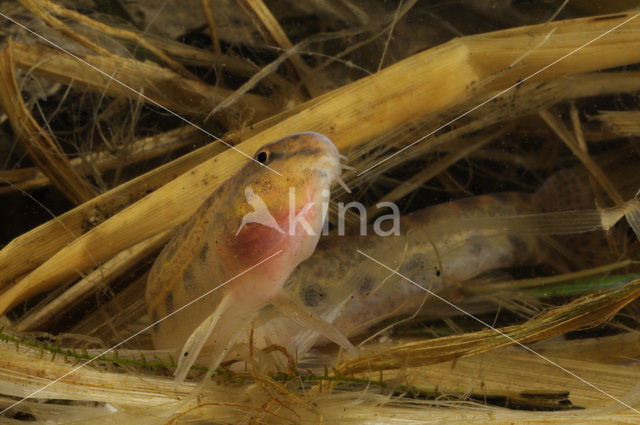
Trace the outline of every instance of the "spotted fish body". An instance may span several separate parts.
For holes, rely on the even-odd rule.
[[[199,326],[209,319],[209,328],[200,333],[203,353],[215,351],[218,364],[226,353],[219,348],[230,344],[259,308],[271,302],[280,301],[295,310],[292,300],[282,298],[282,286],[295,267],[313,253],[324,221],[322,204],[328,201],[330,184],[340,173],[339,154],[329,139],[317,133],[299,133],[266,145],[256,153],[255,160],[247,164],[213,193],[165,247],[156,260],[149,274],[146,292],[147,311],[153,324],[152,338],[155,348],[178,350],[186,344],[193,345],[195,336],[190,337]],[[249,203],[250,193],[263,201],[268,210],[260,212],[275,219],[277,227],[245,218],[256,214],[256,202]],[[223,286],[181,310],[176,311],[219,285]],[[183,356],[193,356],[192,352],[184,352]],[[181,371],[183,377],[187,373],[184,366]]]
[[[334,325],[348,336],[360,334],[379,321],[395,316],[410,315],[418,310],[428,294],[425,290],[379,266],[355,250],[361,251],[431,291],[437,293],[458,288],[463,281],[492,270],[526,264],[534,264],[546,259],[546,249],[536,235],[516,235],[494,230],[466,228],[450,224],[453,220],[476,217],[490,217],[531,213],[536,211],[535,196],[516,193],[503,193],[468,198],[427,208],[403,217],[400,226],[402,232],[400,236],[352,236],[341,241],[340,248],[328,249],[332,241],[326,240],[317,250],[318,257],[311,259],[326,264],[322,271],[316,270],[312,261],[304,262],[289,279],[288,288],[302,300],[303,304],[314,310],[325,311],[332,305],[346,304],[335,316]],[[319,274],[342,274],[340,291],[325,284],[333,278],[310,280],[305,276]],[[349,259],[334,270],[319,258],[325,255],[330,250],[332,257]]]
[[[561,172],[548,179],[538,192],[532,194],[511,192],[483,195],[440,204],[403,216],[400,222],[401,235],[380,237],[372,233],[365,236],[339,236],[322,238],[312,258],[302,263],[292,274],[286,284],[286,289],[305,306],[332,323],[341,332],[350,337],[366,333],[369,328],[385,319],[415,314],[427,302],[423,312],[436,308],[440,312],[444,304],[419,287],[381,267],[356,251],[362,251],[429,290],[443,295],[457,304],[463,300],[460,290],[464,281],[496,269],[554,261],[553,255],[558,255],[536,235],[505,232],[497,229],[482,229],[464,226],[464,219],[510,216],[571,209],[593,208],[593,196],[587,185],[570,172]],[[315,344],[326,340],[317,340],[317,334],[304,330],[282,317],[270,318],[265,314],[254,332],[254,342],[259,346],[268,342],[285,345],[290,350],[305,351]],[[567,189],[565,196],[558,196],[559,188]]]

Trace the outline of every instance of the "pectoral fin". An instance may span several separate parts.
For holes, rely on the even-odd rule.
[[[191,367],[197,359],[205,344],[210,338],[212,334],[216,336],[213,342],[213,353],[211,357],[210,374],[218,367],[242,330],[242,321],[238,321],[238,311],[230,307],[230,297],[225,294],[213,313],[204,320],[192,333],[183,347],[178,360],[178,365],[174,374],[176,383],[182,383],[187,375]]]
[[[317,332],[339,345],[353,357],[358,357],[358,349],[350,343],[348,339],[342,333],[330,323],[316,315],[301,304],[287,293],[283,292],[271,302],[280,310],[289,318],[301,326],[313,330]]]

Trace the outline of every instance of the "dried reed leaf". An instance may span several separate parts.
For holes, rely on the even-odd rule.
[[[108,373],[89,367],[82,367],[54,385],[38,393],[39,398],[52,398],[73,400],[110,401],[119,400],[117,404],[154,406],[174,400],[176,396],[185,397],[194,390],[195,385],[189,383],[177,385],[171,380],[151,376],[139,377],[129,374]],[[0,341],[0,393],[24,397],[67,374],[73,369],[74,365],[62,361],[62,356],[57,356],[60,360],[52,361],[50,352],[43,356],[37,349],[21,346],[17,350],[15,345],[9,342]],[[30,360],[25,362],[25,357]]]
[[[441,159],[427,167],[396,187],[390,192],[379,199],[377,203],[386,202],[394,202],[400,199],[450,167],[454,163],[502,136],[513,129],[511,126],[506,126],[486,136],[474,141],[463,148],[450,153]],[[374,212],[372,207],[366,212],[370,215]]]
[[[201,6],[205,15],[209,29],[210,36],[211,38],[211,42],[214,53],[218,53],[221,52],[220,44],[215,22],[213,15],[209,6],[209,0],[201,0]]]
[[[267,43],[280,47],[282,50],[287,51],[294,47],[284,31],[274,16],[266,5],[262,0],[238,0],[239,4],[249,16]],[[318,81],[318,75],[312,75],[309,68],[298,54],[288,57],[289,61],[294,70],[291,74],[297,75],[304,85],[311,97],[316,97],[323,92]]]
[[[640,336],[636,330],[609,336],[576,339],[568,343],[567,339],[563,337],[553,338],[533,344],[531,348],[541,354],[558,358],[563,358],[609,364],[626,364],[631,359],[640,356],[640,344],[638,344]],[[607,347],[615,349],[602,349]]]
[[[117,212],[173,178],[187,171],[198,164],[224,150],[224,145],[212,143],[121,185],[36,228],[13,240],[0,251],[0,292],[12,281],[41,264],[64,246]],[[201,134],[193,127],[184,127],[171,131],[166,135],[171,138],[180,137],[187,141],[195,141]],[[20,257],[20,261],[10,260]]]
[[[53,16],[48,12],[42,9],[37,0],[20,0],[21,3],[35,15],[39,17],[49,26],[60,31],[62,33],[83,46],[95,52],[96,53],[106,57],[111,56],[111,53],[106,49],[90,40],[86,37],[74,31],[58,19]]]
[[[39,309],[32,310],[15,325],[15,330],[22,332],[35,329],[67,310],[90,292],[106,286],[111,281],[156,250],[166,242],[172,232],[166,231],[137,244],[130,248],[121,252],[76,283],[62,294]]]
[[[608,111],[600,110],[594,118],[608,126],[613,133],[623,137],[636,137],[640,136],[640,111]]]
[[[81,175],[85,175],[94,170],[100,172],[142,161],[159,156],[196,142],[203,134],[191,127],[186,128],[179,128],[162,133],[142,138],[126,147],[126,155],[116,155],[109,151],[99,151],[86,154],[80,154],[80,157],[69,160],[69,164]],[[51,184],[51,180],[36,167],[10,170],[0,170],[0,182],[7,182],[11,184],[0,188],[0,195],[11,192],[44,186]]]
[[[412,370],[385,373],[385,379],[392,388],[395,381],[423,387],[426,380],[449,393],[458,394],[474,391],[477,395],[505,394],[517,399],[527,392],[549,397],[565,397],[558,388],[571,388],[570,400],[587,410],[552,412],[520,411],[470,403],[447,401],[446,392],[440,402],[390,396],[372,391],[345,392],[321,391],[315,387],[297,399],[288,399],[289,392],[275,386],[268,379],[246,375],[247,379],[258,384],[206,386],[199,396],[199,404],[189,404],[188,397],[194,386],[186,383],[177,387],[171,378],[113,372],[100,365],[97,370],[84,367],[36,395],[41,399],[92,401],[87,405],[24,402],[14,410],[31,412],[37,417],[50,418],[52,414],[62,415],[68,422],[74,413],[91,406],[94,412],[85,412],[94,423],[126,423],[129,418],[135,418],[137,423],[155,423],[187,413],[191,415],[182,418],[206,420],[226,418],[228,423],[239,423],[251,411],[256,414],[267,398],[290,406],[297,419],[296,423],[317,424],[320,414],[325,423],[370,423],[373,415],[381,424],[412,420],[422,424],[457,423],[465,420],[481,424],[545,423],[550,424],[600,424],[603,419],[598,410],[610,401],[589,387],[574,386],[575,379],[538,358],[516,350],[505,349],[498,352]],[[51,360],[48,352],[43,359],[37,349],[0,342],[0,393],[23,397],[73,369],[73,363],[64,362],[61,355]],[[621,397],[638,381],[638,372],[633,366],[596,364],[589,362],[561,359],[562,365],[595,385]],[[615,423],[634,423],[635,412],[608,413],[607,419]],[[0,407],[4,409],[14,403],[15,399],[0,399]],[[380,375],[371,375],[371,381],[379,381]],[[107,411],[102,403],[109,403],[111,408]],[[212,405],[217,405],[218,409],[206,409]],[[275,418],[274,423],[281,423],[282,419]],[[199,412],[190,409],[199,405]]]
[[[32,159],[62,193],[75,203],[80,204],[94,197],[97,192],[93,189],[91,185],[80,176],[70,164],[63,153],[45,130],[41,128],[26,108],[16,80],[13,56],[13,46],[11,42],[0,53],[0,103],[3,110],[8,116],[17,137]]]
[[[569,391],[568,397],[575,407],[584,408],[576,411],[570,416],[561,412],[547,413],[546,418],[572,424],[581,423],[584,418],[598,417],[601,409],[607,406],[625,408],[615,401],[545,360],[516,347],[508,347],[494,351],[442,363],[415,368],[384,371],[383,378],[388,382],[402,382],[409,385],[424,386],[426,382],[437,387],[445,394],[471,392],[489,395],[506,391],[512,394],[556,392]],[[592,361],[569,358],[560,349],[554,353],[545,353],[549,359],[590,383],[619,399],[637,406],[627,397],[637,384],[640,377],[640,372],[636,366],[625,362],[613,365]],[[616,344],[616,339],[601,338],[600,345],[591,347],[601,351],[609,344]],[[571,354],[573,341],[562,340],[561,343]],[[358,374],[376,380],[380,379],[380,373]],[[638,413],[627,410],[631,417]]]
[[[433,124],[426,126],[422,125],[418,133],[421,137],[430,132],[435,133],[411,147],[411,153],[414,157],[438,150],[446,149],[449,143],[500,122],[509,121],[532,114],[533,111],[549,107],[567,100],[602,95],[635,91],[640,87],[640,73],[632,72],[599,72],[595,73],[573,75],[568,79],[560,78],[531,83],[525,83],[519,86],[517,90],[500,95],[501,91],[493,92],[486,97],[496,96],[495,101],[469,114],[466,118],[457,122],[458,127],[437,135]],[[444,114],[429,118],[440,124],[466,113],[478,105],[478,98],[472,97],[466,101],[446,110]],[[398,155],[377,166],[372,172],[377,175],[400,164],[407,159],[402,155]],[[401,139],[390,148],[400,148],[416,141],[419,137],[399,137],[394,133],[394,139]],[[529,169],[543,167],[535,157],[531,159],[534,166],[523,165]],[[376,157],[369,160],[362,168],[368,167],[380,160]],[[498,159],[493,155],[501,155],[497,158],[509,155],[502,151],[492,153],[491,158]],[[382,141],[377,145],[389,148],[388,144]],[[410,122],[406,127],[415,127],[416,123]],[[541,127],[537,126],[533,129],[527,129],[532,132]],[[519,125],[523,126],[527,123],[520,121]],[[391,155],[392,149],[387,155]]]
[[[168,56],[160,49],[150,43],[144,38],[134,32],[119,28],[109,26],[74,11],[68,9],[54,2],[47,0],[21,0],[22,3],[38,16],[42,17],[47,23],[55,28],[62,28],[66,34],[79,41],[96,52],[104,56],[112,56],[109,52],[96,45],[74,31],[65,26],[59,21],[49,15],[48,12],[50,12],[63,17],[72,19],[88,27],[97,32],[101,32],[110,36],[130,41],[140,45],[150,51],[181,75],[192,80],[199,80],[196,76],[179,63],[175,61]],[[46,14],[44,10],[48,11]]]
[[[75,84],[79,87],[114,96],[138,99],[141,92],[146,97],[145,102],[152,101],[179,114],[202,117],[232,93],[231,91],[208,85],[199,81],[182,78],[177,74],[152,62],[144,62],[112,55],[102,56],[74,53],[83,63],[77,59],[61,52],[57,49],[40,45],[27,45],[15,43],[14,48],[14,59],[17,66],[26,69],[32,69],[34,73],[65,84]],[[278,108],[273,101],[257,95],[247,94],[235,105],[239,108],[252,111],[258,119],[271,115]],[[223,114],[220,119],[234,122],[235,118],[230,118]],[[132,89],[126,87],[111,79],[116,79]]]
[[[381,353],[366,354],[344,362],[337,368],[339,375],[344,375],[362,372],[415,367],[456,359],[482,353],[515,344],[516,341],[523,344],[563,334],[581,328],[595,326],[606,321],[623,307],[640,296],[640,279],[636,279],[619,289],[598,294],[591,294],[549,311],[522,324],[509,326],[498,329],[500,332],[490,329],[478,332],[422,341],[389,348]]]

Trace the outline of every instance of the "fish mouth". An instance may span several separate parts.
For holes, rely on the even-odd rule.
[[[340,154],[334,143],[326,136],[320,133],[310,131],[308,132],[299,133],[302,135],[308,135],[320,140],[329,149],[328,156],[329,165],[322,164],[322,166],[317,168],[318,172],[327,171],[327,176],[329,180],[329,186],[335,181],[348,193],[352,192],[341,177],[343,170],[348,169],[352,169],[354,168],[340,162],[347,159],[344,155]]]

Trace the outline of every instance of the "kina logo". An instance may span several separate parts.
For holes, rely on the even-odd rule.
[[[247,203],[255,210],[246,214],[245,215],[236,234],[236,237],[244,227],[246,225],[250,223],[257,223],[274,229],[283,234],[287,234],[272,215],[263,199],[255,193],[253,189],[248,186],[244,190]],[[314,201],[307,201],[297,215],[296,215],[295,187],[289,187],[289,196],[288,235],[293,236],[297,227],[302,227],[308,235],[314,236],[316,234],[313,228],[306,220],[306,218],[315,203]]]
[[[242,219],[241,225],[236,233],[236,237],[244,226],[249,223],[257,223],[273,228],[279,232],[284,234],[285,232],[280,226],[270,212],[267,206],[262,198],[254,192],[252,188],[248,186],[245,189],[245,195],[247,202],[254,210],[254,211],[247,213]]]

